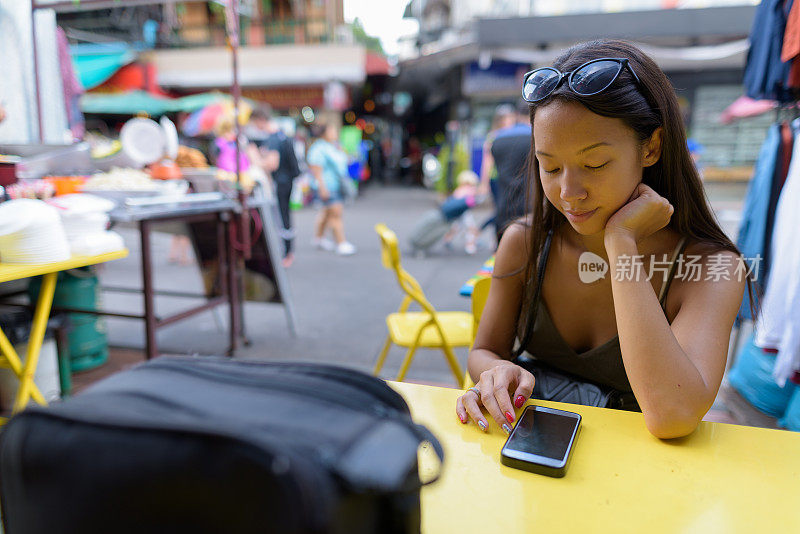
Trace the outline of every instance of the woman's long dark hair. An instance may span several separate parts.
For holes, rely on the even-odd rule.
[[[562,72],[572,71],[587,61],[603,57],[626,58],[641,81],[640,86],[625,68],[611,87],[594,96],[582,96],[575,93],[564,83],[545,99],[529,106],[531,126],[538,108],[556,100],[579,103],[598,115],[620,119],[633,130],[641,142],[647,141],[658,127],[663,127],[661,156],[655,164],[643,169],[643,182],[672,204],[675,210],[667,226],[692,242],[697,241],[740,254],[737,248],[720,227],[712,213],[702,182],[689,152],[682,117],[674,89],[666,76],[653,60],[636,47],[625,41],[602,39],[573,45],[554,61],[553,66]],[[520,316],[523,325],[532,325],[528,314],[537,312],[532,309],[538,272],[537,260],[549,231],[553,231],[566,222],[566,218],[545,197],[539,176],[539,166],[535,154],[534,136],[531,132],[531,146],[527,166],[526,179],[522,181],[526,203],[532,210],[525,292]],[[747,283],[753,317],[755,316],[752,279]]]

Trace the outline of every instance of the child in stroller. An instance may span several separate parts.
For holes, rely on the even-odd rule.
[[[439,208],[425,213],[414,229],[410,241],[413,253],[425,253],[440,240],[444,240],[445,246],[452,247],[452,242],[462,229],[465,231],[465,251],[469,254],[474,254],[477,250],[477,240],[480,230],[469,210],[483,200],[478,197],[478,176],[472,171],[467,170],[460,172],[457,178],[457,187],[449,197],[441,204]]]

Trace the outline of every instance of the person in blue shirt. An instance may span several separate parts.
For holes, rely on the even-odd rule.
[[[313,176],[311,186],[322,205],[316,221],[313,245],[323,250],[335,251],[339,255],[353,255],[357,249],[345,239],[343,219],[343,180],[349,179],[347,165],[347,155],[338,145],[339,130],[334,124],[319,124],[316,130],[317,138],[309,148],[306,159]],[[335,240],[330,240],[325,235],[329,229]]]

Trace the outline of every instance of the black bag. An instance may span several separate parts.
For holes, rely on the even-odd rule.
[[[413,423],[403,398],[379,379],[349,369],[313,364],[247,362],[204,357],[161,357],[105,379],[78,396],[47,408],[33,407],[12,418],[0,435],[0,498],[5,534],[100,533],[401,533],[420,532],[420,510],[417,456],[420,443],[426,441],[443,461],[442,447],[427,429]]]

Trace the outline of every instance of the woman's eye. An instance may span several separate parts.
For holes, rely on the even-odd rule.
[[[543,169],[544,172],[548,174],[553,174],[557,173],[560,169],[557,168],[552,170]]]
[[[594,170],[600,169],[606,166],[609,162],[607,162],[597,166],[593,166],[587,165],[586,168]]]

